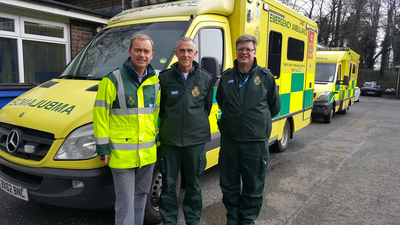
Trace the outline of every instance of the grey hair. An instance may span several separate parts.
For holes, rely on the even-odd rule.
[[[181,37],[176,43],[175,50],[177,50],[178,44],[181,42],[192,42],[194,45],[195,50],[196,50],[196,46],[194,40],[188,37]]]
[[[254,36],[247,34],[243,34],[245,35],[241,35],[236,41],[236,47],[237,47],[239,43],[248,42],[253,42],[254,49],[256,49],[257,45],[257,40]]]

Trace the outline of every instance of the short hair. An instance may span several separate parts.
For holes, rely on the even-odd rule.
[[[194,40],[188,37],[182,37],[176,42],[175,51],[177,48],[179,43],[182,42],[192,42],[194,45],[195,50],[196,50],[196,46]]]
[[[257,40],[254,36],[247,34],[243,34],[245,35],[241,35],[236,41],[236,47],[237,47],[239,43],[248,42],[253,42],[254,49],[258,48],[257,47]]]
[[[142,40],[149,40],[152,46],[152,51],[154,51],[154,44],[152,40],[148,35],[142,34],[138,34],[134,36],[133,36],[130,42],[129,50],[130,48],[131,50],[134,41],[137,39]]]

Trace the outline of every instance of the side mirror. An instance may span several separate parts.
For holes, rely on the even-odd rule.
[[[349,76],[344,76],[343,83],[343,85],[349,85]]]
[[[201,63],[200,67],[208,72],[213,75],[212,76],[213,84],[217,81],[220,76],[220,73],[218,59],[214,57],[204,57],[201,59]]]

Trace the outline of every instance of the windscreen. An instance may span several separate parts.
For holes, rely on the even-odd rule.
[[[373,87],[374,86],[373,83],[367,82],[366,81],[363,85],[363,87]]]
[[[316,64],[315,81],[329,82],[333,82],[334,80],[335,72],[336,68],[336,64],[330,63],[318,63]]]
[[[128,50],[131,38],[137,34],[146,34],[154,41],[154,55],[151,64],[158,74],[167,67],[174,54],[174,50],[177,40],[185,34],[190,22],[161,22],[159,23],[152,23],[138,24],[114,27],[104,30],[91,41],[71,62],[62,73],[59,78],[100,79],[107,75],[111,72],[120,67],[129,56]]]

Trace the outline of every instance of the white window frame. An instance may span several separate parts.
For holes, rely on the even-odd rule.
[[[21,31],[21,35],[24,39],[35,40],[41,40],[49,42],[64,43],[66,44],[68,42],[67,33],[67,25],[62,23],[37,19],[25,17],[20,16],[20,21]],[[31,22],[40,24],[44,24],[53,26],[62,27],[63,29],[63,38],[53,37],[40,35],[30,34],[25,33],[25,22]]]
[[[34,18],[22,16],[13,15],[1,12],[0,13],[0,17],[11,19],[14,19],[15,30],[14,32],[8,31],[0,31],[0,37],[8,38],[17,39],[18,66],[19,78],[19,83],[25,83],[24,72],[23,49],[23,40],[45,42],[50,43],[61,44],[65,44],[66,62],[66,66],[71,59],[70,41],[70,31],[69,24],[64,23],[45,20]],[[50,25],[55,26],[63,27],[64,38],[51,37],[39,35],[27,34],[25,33],[24,24],[26,22],[41,23]]]
[[[0,12],[0,17],[1,17],[14,20],[14,24],[15,32],[9,31],[0,30],[0,36],[3,37],[18,37],[20,34],[20,30],[19,25],[20,27],[19,21],[18,23],[19,18],[18,16],[7,14]]]

